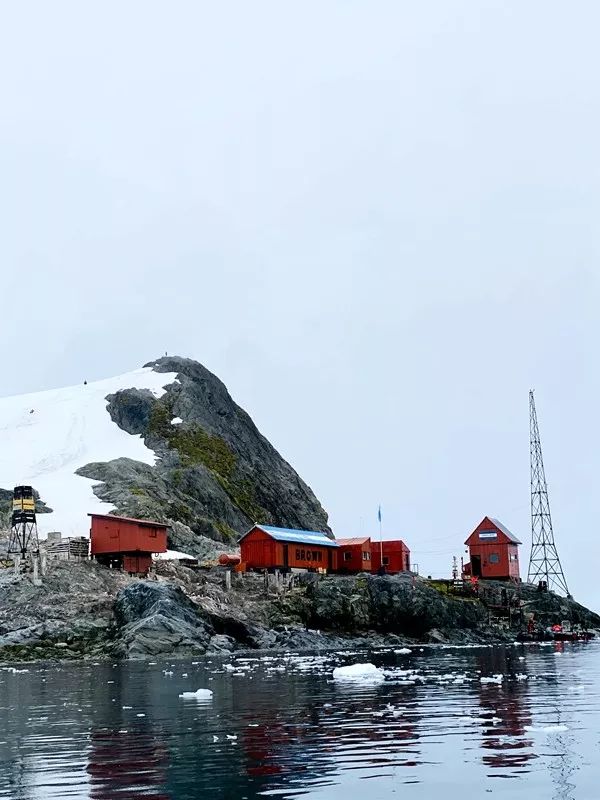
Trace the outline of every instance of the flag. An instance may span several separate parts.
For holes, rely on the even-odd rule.
[[[378,521],[381,523],[382,520],[381,507],[379,504],[378,511]]]

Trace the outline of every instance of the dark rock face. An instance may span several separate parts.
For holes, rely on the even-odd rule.
[[[256,649],[283,651],[305,649],[313,651],[352,648],[396,647],[416,642],[454,644],[513,641],[517,631],[488,623],[489,610],[481,599],[455,599],[421,581],[399,576],[303,576],[303,580],[282,591],[257,574],[233,575],[230,588],[225,588],[224,569],[197,570],[167,562],[156,565],[157,580],[140,581],[92,562],[51,562],[40,586],[34,585],[29,575],[0,570],[0,660],[7,661],[60,659],[173,657]],[[599,632],[600,616],[573,602],[549,593],[528,604],[548,625],[565,618]],[[504,589],[492,584],[483,586],[486,594]],[[522,586],[521,592],[536,595],[534,587]]]
[[[344,631],[358,631],[372,630],[418,638],[435,629],[454,631],[473,630],[485,624],[488,615],[481,604],[448,598],[420,581],[413,582],[409,576],[375,576],[345,577],[337,576],[310,583],[307,589],[309,624],[314,627]]]
[[[126,389],[109,396],[107,410],[114,422],[131,435],[142,435],[147,446],[156,452],[158,458],[155,467],[125,459],[85,465],[77,474],[103,482],[93,489],[99,497],[114,504],[119,513],[148,518],[152,517],[172,525],[170,546],[203,558],[207,550],[206,539],[221,543],[221,550],[234,548],[240,535],[256,522],[330,532],[325,512],[311,490],[257,429],[248,414],[235,404],[223,383],[198,362],[178,357],[164,357],[148,365],[158,372],[176,372],[177,380],[166,387],[165,394],[158,399],[148,390]],[[173,424],[175,417],[183,422]]]
[[[150,581],[141,581],[127,586],[118,593],[114,606],[114,613],[117,630],[115,648],[115,654],[127,657],[191,652],[204,653],[214,633],[213,628],[202,614],[198,606],[183,593],[180,588],[169,584]]]
[[[135,388],[130,388],[115,394],[107,395],[108,404],[107,409],[113,420],[124,430],[131,434],[143,434],[147,431],[153,405],[155,399],[152,393],[146,389],[142,390]]]

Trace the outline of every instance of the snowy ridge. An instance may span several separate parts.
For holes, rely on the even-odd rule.
[[[38,529],[43,538],[48,531],[59,530],[64,535],[89,535],[88,513],[109,513],[114,507],[97,499],[92,490],[95,481],[76,475],[74,471],[88,463],[126,457],[152,465],[156,462],[154,452],[146,447],[141,436],[128,434],[115,424],[106,410],[106,396],[119,390],[129,388],[149,389],[158,399],[165,391],[164,387],[174,381],[177,373],[158,373],[147,367],[111,378],[64,388],[0,399],[0,488],[10,489],[19,484],[32,485],[54,513],[38,515]]]

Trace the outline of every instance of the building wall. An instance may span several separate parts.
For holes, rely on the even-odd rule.
[[[471,570],[471,574],[476,575],[473,565],[473,556],[478,556],[481,560],[481,578],[501,580],[513,579],[518,580],[520,576],[518,553],[518,545],[514,544],[510,539],[487,518],[484,518],[467,540],[469,551]],[[496,532],[496,539],[480,539],[480,533],[489,534]]]
[[[372,547],[368,541],[363,544],[341,545],[337,551],[337,569],[341,572],[348,571],[346,572],[372,571]]]
[[[134,521],[128,521],[116,518],[112,520],[104,517],[92,517],[90,536],[92,555],[107,553],[127,552],[131,553],[140,552],[148,552],[153,553],[166,552],[167,546],[166,527],[142,525]]]
[[[138,554],[134,555],[123,555],[123,571],[132,574],[138,574],[147,575],[150,569],[152,562],[152,558],[151,554]]]
[[[276,541],[262,531],[254,530],[240,542],[241,560],[249,569],[265,569],[274,568],[335,569],[336,563],[334,548],[318,546],[313,544],[285,543]]]
[[[388,573],[395,573],[405,571],[410,571],[410,550],[402,540],[389,540],[383,542],[383,561],[385,568]],[[372,544],[372,567],[373,571],[378,571],[381,566],[381,543],[374,541]]]

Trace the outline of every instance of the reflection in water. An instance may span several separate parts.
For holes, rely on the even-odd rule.
[[[168,753],[167,748],[150,732],[107,731],[92,732],[87,770],[91,778],[90,798],[94,800],[112,800],[120,793],[126,793],[127,798],[148,798],[152,800],[168,800],[169,796],[164,791]]]
[[[516,777],[526,771],[527,764],[537,757],[532,747],[532,741],[526,734],[526,729],[531,726],[532,719],[530,710],[529,685],[527,679],[521,679],[527,664],[519,661],[515,650],[493,649],[482,650],[476,659],[482,674],[499,674],[507,676],[500,695],[498,685],[479,684],[479,700],[483,716],[501,720],[483,728],[482,755],[483,764],[499,772],[491,773],[497,777],[508,777]]]
[[[222,659],[166,664],[31,666],[23,674],[0,670],[0,759],[0,797],[13,800],[149,798],[153,800],[247,800],[272,795],[286,799],[301,796],[330,800],[383,800],[402,790],[421,800],[443,791],[454,800],[476,782],[482,793],[498,791],[500,777],[504,797],[514,800],[536,797],[577,800],[595,796],[596,729],[600,726],[600,704],[598,647],[593,644],[562,647],[432,648],[407,654],[388,653],[299,657],[239,658],[234,669],[224,668]],[[386,681],[377,685],[335,684],[330,677],[334,666],[342,662],[372,660],[386,670]],[[213,688],[213,702],[203,703],[178,698],[181,692],[202,686]],[[504,675],[501,683],[481,682],[481,676]]]

